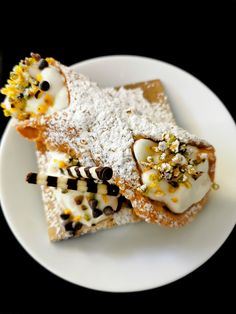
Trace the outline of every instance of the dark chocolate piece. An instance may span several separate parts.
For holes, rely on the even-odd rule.
[[[93,217],[96,218],[97,218],[103,214],[103,213],[100,209],[96,208],[92,210],[93,214]]]
[[[70,214],[66,214],[62,213],[60,216],[61,219],[63,220],[67,220],[70,216]]]
[[[50,85],[48,81],[41,81],[39,85],[40,90],[45,91],[49,90],[50,86]]]
[[[41,59],[38,66],[39,69],[42,70],[47,67],[48,67],[48,63],[45,59]]]
[[[92,209],[96,209],[98,202],[97,200],[93,199],[92,199],[88,201],[89,205],[91,208]]]
[[[111,206],[107,206],[103,209],[103,213],[107,216],[112,215],[114,212]]]
[[[73,222],[72,225],[73,231],[76,232],[76,231],[81,229],[83,225],[81,222]]]
[[[69,222],[64,225],[66,226],[64,226],[66,231],[73,231],[73,222]]]

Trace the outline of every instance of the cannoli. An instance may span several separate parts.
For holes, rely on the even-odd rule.
[[[143,89],[137,88],[131,91],[120,88],[101,89],[93,82],[52,60],[49,67],[55,67],[63,78],[68,94],[67,102],[63,102],[63,106],[57,105],[55,112],[53,103],[45,112],[40,111],[31,115],[25,108],[22,116],[16,113],[18,119],[17,130],[24,136],[37,142],[39,151],[55,151],[68,154],[73,158],[77,158],[83,167],[111,167],[113,171],[112,183],[116,184],[124,196],[131,201],[134,211],[138,216],[146,221],[172,227],[182,226],[191,221],[202,208],[207,199],[214,178],[215,168],[215,156],[213,146],[195,136],[176,126],[165,98],[155,102],[155,97],[148,99]],[[5,111],[9,109],[8,101],[5,107]]]
[[[49,237],[51,241],[57,241],[74,237],[78,237],[88,233],[93,233],[99,230],[105,229],[109,229],[116,226],[120,226],[129,223],[141,221],[135,214],[134,214],[129,201],[119,194],[115,196],[111,196],[97,193],[72,191],[65,186],[58,188],[47,186],[45,183],[42,187],[42,194],[48,228]],[[64,176],[65,180],[71,178],[60,171],[77,163],[77,161],[62,153],[48,152],[43,152],[37,151],[38,168],[40,173],[52,176]]]
[[[97,167],[95,162],[90,158],[91,163],[84,168],[77,158],[71,158],[77,154],[67,155],[62,147],[58,147],[52,150],[42,138],[33,136],[39,131],[30,126],[38,124],[39,119],[43,125],[43,118],[52,116],[58,111],[65,109],[70,106],[70,100],[76,97],[76,91],[72,87],[73,81],[80,80],[85,86],[98,89],[97,85],[81,75],[77,75],[51,58],[43,59],[34,53],[31,58],[24,59],[12,72],[8,84],[2,91],[7,97],[2,105],[6,116],[11,115],[16,118],[15,123],[20,133],[29,138],[36,139],[39,172],[48,175],[71,177],[87,177],[92,179],[105,180],[111,179],[112,174],[111,167]],[[141,220],[134,213],[129,202],[121,196],[111,196],[101,198],[97,193],[80,193],[64,189],[42,186],[42,192],[48,225],[49,237],[54,241],[91,232]],[[149,118],[157,121],[166,120],[173,123],[174,119],[167,101],[162,84],[158,79],[153,81],[140,83],[114,89],[112,88],[105,89],[107,96],[111,98],[118,96],[117,101],[123,104],[125,113],[129,115],[136,110],[141,114],[145,113],[148,106]],[[95,199],[98,203],[97,207],[91,211],[87,198]],[[81,210],[81,204],[87,207],[87,211]],[[75,219],[77,223],[76,228],[72,228],[75,224]],[[83,145],[81,151],[84,156]],[[79,204],[81,198],[85,200]],[[94,218],[93,213],[99,217]],[[67,221],[69,225],[65,228]],[[85,143],[82,139],[81,144]],[[73,202],[75,198],[77,203]],[[73,151],[69,149],[67,152]]]

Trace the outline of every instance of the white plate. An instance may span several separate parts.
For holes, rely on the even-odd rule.
[[[217,155],[217,174],[216,181],[222,186],[218,192],[213,192],[205,209],[196,219],[193,223],[179,230],[164,229],[160,227],[143,223],[122,227],[109,231],[104,231],[77,239],[55,244],[49,242],[47,236],[47,230],[39,188],[25,183],[24,178],[27,173],[36,169],[36,164],[33,145],[19,136],[11,125],[8,125],[1,144],[0,168],[1,201],[4,213],[11,229],[20,243],[33,258],[46,268],[58,276],[76,284],[94,289],[108,291],[138,291],[158,287],[176,280],[191,272],[201,265],[214,254],[226,239],[234,226],[236,219],[236,183],[234,174],[236,151],[236,130],[233,120],[221,102],[207,87],[194,77],[178,68],[163,62],[141,57],[127,56],[111,56],[86,61],[74,65],[74,69],[89,76],[103,86],[121,85],[127,83],[161,78],[165,86],[176,117],[180,126],[207,139],[216,147]]]

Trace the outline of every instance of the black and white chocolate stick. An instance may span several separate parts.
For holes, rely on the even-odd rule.
[[[111,179],[113,174],[113,172],[111,168],[109,167],[86,167],[72,166],[65,169],[60,169],[63,174],[69,176],[71,176],[77,178],[83,177],[83,178],[99,180],[106,181]]]
[[[94,180],[89,179],[81,180],[77,179],[73,179],[62,176],[58,177],[54,176],[48,176],[44,174],[30,173],[26,176],[26,180],[28,183],[41,185],[64,189],[75,190],[77,190],[81,192],[86,192],[97,193],[99,194],[117,196],[119,193],[119,189],[116,185],[112,184],[110,184],[107,182],[99,183],[95,183]]]

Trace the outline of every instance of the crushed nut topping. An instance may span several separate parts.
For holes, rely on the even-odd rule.
[[[143,185],[138,188],[139,191],[144,193],[148,191],[148,188],[156,188],[157,184],[163,179],[167,181],[171,186],[173,188],[177,188],[182,182],[187,188],[191,188],[191,184],[189,181],[189,176],[196,180],[200,177],[203,172],[197,171],[195,167],[206,160],[208,156],[207,153],[197,153],[194,160],[190,158],[191,154],[195,151],[190,147],[185,144],[180,142],[173,134],[164,134],[161,141],[156,145],[151,147],[152,151],[156,152],[158,159],[154,156],[149,156],[144,160],[139,163],[144,167],[143,171],[152,169],[156,170],[157,174],[151,174],[149,178],[151,182],[150,186]]]

